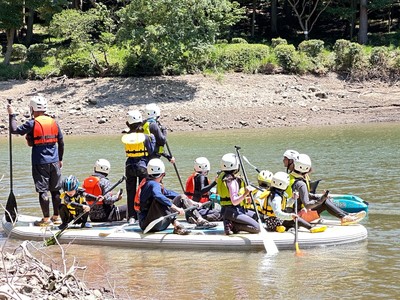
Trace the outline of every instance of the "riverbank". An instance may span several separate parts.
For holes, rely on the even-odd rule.
[[[126,112],[133,109],[143,109],[147,103],[155,102],[161,107],[161,121],[172,131],[187,131],[295,126],[302,125],[310,126],[381,122],[398,122],[400,109],[400,83],[384,83],[376,81],[362,83],[346,82],[333,73],[325,77],[285,75],[280,74],[274,75],[232,73],[223,75],[191,75],[172,77],[114,78],[100,78],[70,79],[65,77],[51,78],[41,81],[8,81],[0,82],[0,99],[11,99],[15,109],[19,114],[18,120],[23,121],[29,117],[29,97],[38,93],[44,94],[49,101],[49,111],[56,116],[62,129],[65,134],[118,134],[125,126]],[[8,134],[8,119],[5,109],[0,122],[0,134]]]

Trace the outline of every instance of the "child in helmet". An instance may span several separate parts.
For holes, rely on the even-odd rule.
[[[285,191],[289,184],[289,175],[284,172],[277,172],[272,176],[271,181],[270,193],[267,199],[267,205],[266,209],[267,217],[265,221],[267,231],[271,231],[284,232],[288,228],[294,227],[295,222],[294,221],[297,217],[299,225],[309,229],[311,233],[322,232],[326,230],[327,226],[313,227],[312,225],[296,215],[295,213],[290,213],[286,212],[286,207],[288,200]]]
[[[110,162],[105,159],[98,159],[94,165],[94,173],[83,181],[82,186],[86,192],[95,196],[103,196],[103,198],[94,204],[94,200],[89,198],[85,200],[91,207],[89,214],[90,220],[93,222],[120,221],[126,217],[126,205],[118,206],[114,204],[122,198],[122,188],[116,195],[111,192],[104,195],[104,192],[110,188],[111,184],[107,177],[111,168]]]
[[[59,209],[60,216],[62,220],[62,223],[59,227],[59,229],[63,229],[67,227],[70,222],[74,220],[74,223],[81,224],[81,228],[90,228],[91,224],[87,222],[88,218],[88,212],[90,211],[90,207],[85,201],[85,194],[84,189],[79,188],[79,181],[75,176],[71,175],[64,179],[62,184],[63,192],[60,197],[62,202],[61,203]],[[83,212],[87,212],[78,219],[75,218]]]
[[[283,163],[287,173],[289,173],[294,170],[293,169],[294,165],[293,166],[294,160],[299,154],[297,151],[288,149],[290,150],[286,150],[283,155]]]
[[[210,201],[210,190],[217,184],[215,180],[210,184],[209,180],[207,176],[210,170],[210,163],[207,158],[203,157],[197,157],[194,162],[194,173],[190,175],[186,182],[186,188],[185,195],[187,195],[189,199],[191,199],[196,202],[204,203]],[[199,208],[198,210],[203,219],[210,221],[219,221],[223,219],[219,210],[215,209],[211,206]],[[201,227],[205,226],[204,227],[208,228],[217,226],[212,223],[202,222],[205,224],[197,224]],[[197,223],[186,214],[186,217],[190,223]]]
[[[294,191],[298,191],[299,195],[298,202],[298,213],[301,214],[310,211],[317,212],[318,216],[325,210],[330,214],[340,219],[341,221],[341,225],[348,225],[358,223],[366,216],[366,212],[362,211],[357,213],[347,213],[335,205],[328,195],[318,196],[310,192],[310,181],[309,174],[311,170],[311,158],[306,154],[300,154],[295,158],[293,171],[289,173],[290,181],[294,183],[288,186],[286,192],[290,197]]]
[[[244,182],[239,175],[239,161],[236,155],[232,153],[226,153],[221,160],[221,172],[218,176],[217,181],[217,192],[220,197],[221,212],[223,216],[225,234],[230,235],[239,231],[245,231],[251,233],[260,233],[260,228],[259,224],[256,220],[256,215],[254,211],[246,211],[244,207],[241,204],[253,189],[246,187]],[[244,193],[239,193],[241,189]]]
[[[258,175],[257,179],[258,183],[258,188],[256,188],[251,192],[253,196],[254,201],[259,211],[260,217],[262,217],[266,214],[265,209],[266,205],[265,201],[269,194],[269,190],[271,182],[272,175],[273,175],[271,171],[265,170],[261,170]],[[247,209],[255,210],[254,209],[254,207],[251,201],[248,201],[251,199],[247,199],[244,202],[243,206]]]
[[[134,200],[137,188],[139,184],[147,175],[146,167],[148,162],[153,154],[155,147],[155,140],[153,134],[145,133],[142,124],[142,113],[138,110],[132,110],[127,113],[127,121],[126,123],[128,127],[124,132],[124,134],[121,139],[125,147],[126,159],[125,167],[126,185],[127,198],[126,215],[128,222],[131,224],[135,223],[138,218],[137,214],[134,208]]]
[[[138,189],[135,199],[135,206],[139,211],[139,224],[142,230],[145,230],[148,225],[153,221],[163,216],[166,216],[174,212],[178,212],[181,216],[185,214],[184,208],[185,209],[195,205],[195,202],[189,199],[185,195],[181,195],[171,190],[167,190],[163,185],[162,181],[165,175],[165,165],[158,157],[150,160],[147,167],[148,177],[147,179],[142,181]],[[173,233],[181,235],[186,235],[190,233],[183,225],[179,223],[175,216],[170,218],[165,218],[150,229],[149,232],[162,231],[166,229],[171,223],[174,227]],[[202,217],[197,210],[192,210],[191,217],[195,218],[197,222],[201,222]]]

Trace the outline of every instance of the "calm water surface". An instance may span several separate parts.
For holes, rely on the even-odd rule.
[[[274,129],[187,133],[170,133],[169,143],[183,181],[191,174],[193,160],[199,156],[206,156],[211,162],[213,175],[218,170],[220,157],[227,152],[234,152],[234,144],[242,147],[242,153],[259,169],[266,168],[273,172],[283,170],[282,154],[289,147],[310,155],[313,162],[313,179],[322,179],[318,190],[328,189],[333,193],[354,193],[370,203],[368,218],[363,221],[369,232],[368,241],[352,245],[303,250],[304,257],[296,257],[293,251],[282,251],[275,257],[268,257],[262,252],[200,252],[152,250],[140,250],[112,247],[67,246],[67,255],[70,264],[75,256],[80,264],[88,267],[83,276],[93,286],[107,286],[111,282],[121,299],[290,299],[398,299],[400,292],[397,276],[400,268],[399,222],[400,208],[398,192],[400,188],[399,155],[400,124],[374,124],[370,125],[291,129]],[[91,173],[96,158],[107,158],[112,166],[110,178],[115,181],[122,177],[125,159],[119,135],[111,136],[76,137],[65,136],[66,147],[63,175],[75,174],[82,180]],[[41,216],[36,195],[33,191],[30,166],[30,151],[22,137],[13,137],[14,193],[17,197],[19,212]],[[5,205],[9,192],[9,162],[7,138],[2,138],[0,146],[0,169],[5,176],[0,185],[1,204]],[[166,186],[179,191],[180,187],[173,167],[167,163]],[[56,247],[46,248],[60,264],[60,250]],[[250,180],[256,181],[256,173],[250,166],[245,165]],[[7,245],[15,248],[20,242],[11,240]]]

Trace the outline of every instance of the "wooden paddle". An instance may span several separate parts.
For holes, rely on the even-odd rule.
[[[67,226],[62,229],[61,229],[50,238],[46,240],[44,245],[46,246],[55,245],[57,240],[65,230],[66,230],[71,226],[77,222],[81,217],[87,213],[88,212],[81,212],[78,216],[68,223]],[[111,191],[125,180],[126,178],[125,176],[121,176],[123,177],[119,180],[112,186],[101,195],[105,195]],[[101,198],[87,193],[84,193],[85,197],[95,198],[96,199],[92,205],[89,207],[92,208],[100,199]]]
[[[252,193],[249,193],[250,197],[256,213],[257,215],[258,221],[260,228],[260,234],[262,238],[264,246],[268,255],[274,255],[278,253],[279,251],[275,243],[268,233],[267,232],[263,225],[255,202]],[[243,164],[239,150],[242,149],[238,146],[235,146],[236,151],[239,161],[240,165],[242,169],[246,185],[249,185],[249,181]]]
[[[9,152],[10,174],[10,191],[8,199],[6,205],[6,210],[5,215],[7,223],[8,222],[15,222],[17,219],[17,204],[15,196],[13,192],[13,177],[12,156],[12,141],[11,124],[11,120],[10,118],[9,127]],[[10,106],[11,104],[11,99],[7,99],[9,104]]]

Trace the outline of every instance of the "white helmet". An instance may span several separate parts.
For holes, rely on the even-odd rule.
[[[195,159],[194,164],[194,170],[197,172],[203,172],[210,171],[210,163],[208,159],[204,157],[199,157]]]
[[[233,153],[227,153],[222,157],[220,166],[222,171],[227,171],[238,170],[239,168],[239,161],[235,154]]]
[[[289,176],[286,172],[280,172],[282,171],[275,173],[272,177],[271,182],[271,186],[278,189],[282,190],[286,190],[288,186],[290,181]]]
[[[39,95],[37,96],[35,96],[31,97],[30,103],[30,107],[33,112],[37,112],[40,111],[45,112],[47,109],[47,101],[43,96]]]
[[[146,105],[145,109],[145,113],[146,119],[151,118],[155,118],[160,116],[160,109],[157,104],[153,103]]]
[[[149,160],[147,167],[147,173],[153,177],[158,177],[162,174],[165,173],[165,166],[161,159],[156,158]]]
[[[142,115],[140,111],[138,110],[132,110],[127,113],[127,120],[128,124],[142,123]]]
[[[311,169],[311,161],[310,157],[306,154],[299,154],[294,161],[294,170],[295,170],[301,173],[308,173]]]
[[[288,159],[294,160],[299,154],[297,151],[293,150],[286,150],[283,155],[285,157]]]
[[[105,159],[98,159],[95,163],[94,167],[94,171],[96,172],[103,173],[107,175],[108,175],[110,170],[111,166],[109,161]]]
[[[267,170],[261,170],[257,178],[259,182],[265,183],[269,185],[271,184],[271,180],[273,175],[273,173]]]

